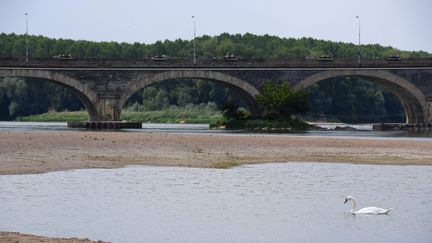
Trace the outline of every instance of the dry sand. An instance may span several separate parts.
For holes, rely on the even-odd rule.
[[[226,164],[235,164],[277,162],[336,162],[403,165],[432,165],[432,141],[422,141],[391,139],[361,138],[309,137],[281,135],[196,135],[153,133],[97,132],[72,131],[62,132],[40,131],[42,132],[0,132],[0,174],[16,174],[39,173],[62,170],[89,168],[114,168],[129,165],[186,166],[193,167],[222,167]],[[73,238],[66,239],[43,237],[17,233],[5,232],[0,232],[0,242],[48,242],[79,243],[92,241]]]
[[[282,135],[202,135],[155,133],[99,132],[77,131],[45,131],[17,132],[0,132],[0,174],[15,174],[42,173],[51,171],[88,168],[114,168],[130,165],[184,166],[195,167],[218,167],[225,163],[242,164],[273,162],[334,162],[409,165],[432,165],[432,141],[392,139],[362,138],[309,137]]]

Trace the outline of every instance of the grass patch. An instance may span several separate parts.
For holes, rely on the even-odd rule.
[[[163,110],[151,111],[133,111],[126,109],[121,113],[121,120],[137,122],[166,123],[176,123],[205,124],[214,123],[223,118],[220,112],[216,110],[209,109],[205,106],[198,106],[193,106],[179,107],[173,106]],[[71,112],[67,111],[63,112],[56,112],[54,111],[41,114],[21,117],[17,117],[16,121],[39,122],[55,122],[78,121],[88,121],[89,117],[87,111],[77,111]]]
[[[85,121],[89,120],[88,113],[85,111],[75,111],[71,112],[67,111],[69,112],[49,112],[41,114],[28,116],[21,117],[17,117],[16,119],[17,121],[36,122],[57,122],[78,121]]]
[[[213,123],[222,118],[222,115],[218,112],[210,114],[202,113],[198,111],[193,111],[174,109],[176,110],[168,109],[167,110],[155,111],[136,112],[130,111],[126,111],[122,112],[121,120],[140,122],[165,123],[188,123],[195,124],[202,123],[206,124],[209,123]]]
[[[122,120],[135,121],[147,122],[162,123],[212,123],[222,118],[222,115],[220,111],[218,111],[216,105],[213,103],[193,105],[194,104],[189,104],[185,106],[169,106],[161,110],[145,110],[144,106],[136,103],[128,108],[123,110],[122,115]]]
[[[240,164],[239,162],[233,159],[228,159],[228,160],[217,162],[212,166],[212,168],[223,169],[228,169],[237,166],[241,165]]]

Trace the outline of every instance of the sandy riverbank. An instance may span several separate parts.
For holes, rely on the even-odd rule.
[[[28,234],[24,234],[16,232],[0,232],[0,242],[3,243],[58,243],[104,243],[104,241],[92,241],[88,239],[68,238],[61,238],[49,237],[37,236]]]
[[[149,133],[66,131],[47,131],[17,132],[0,132],[0,174],[13,174],[42,173],[51,171],[86,168],[113,168],[131,165],[187,166],[194,167],[217,167],[225,163],[243,164],[248,163],[279,162],[335,162],[410,165],[432,165],[432,141],[423,141],[364,138],[306,137],[282,135],[201,135]]]

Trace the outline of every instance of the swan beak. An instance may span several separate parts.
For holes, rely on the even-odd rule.
[[[345,198],[344,204],[346,204],[348,200],[346,199]]]

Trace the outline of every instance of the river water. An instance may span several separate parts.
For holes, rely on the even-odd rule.
[[[282,163],[239,166],[231,169],[213,169],[145,166],[114,169],[96,169],[76,170],[30,175],[0,175],[0,231],[16,231],[40,235],[63,237],[87,237],[94,240],[105,240],[115,242],[432,242],[432,166],[395,166],[316,163]],[[342,202],[347,194],[355,196],[360,207],[375,206],[395,209],[388,215],[353,215],[349,213],[351,206]]]
[[[422,139],[432,139],[432,130],[402,131],[372,131],[372,124],[356,124],[358,125],[340,123],[336,124],[332,123],[320,123],[319,126],[329,129],[333,129],[337,126],[350,126],[358,130],[356,131],[337,131],[333,130],[321,131],[314,131],[287,133],[272,132],[273,135],[313,136],[356,137],[395,138]],[[153,123],[142,123],[143,129],[128,129],[114,130],[117,132],[147,132],[170,133],[181,133],[204,134],[257,134],[249,131],[237,130],[209,129],[209,124],[175,124]],[[81,131],[86,129],[68,128],[66,122],[18,122],[0,121],[0,131]],[[104,132],[108,130],[100,130]]]
[[[39,235],[61,237],[76,237],[115,242],[432,242],[432,166],[396,166],[310,163],[282,163],[240,166],[228,170],[172,167],[129,167],[117,169],[93,169],[56,172],[34,175],[0,175],[0,231],[15,231]],[[405,132],[372,132],[367,125],[362,125],[359,131],[314,131],[303,133],[291,133],[287,136],[342,136],[384,139],[432,140],[429,133],[410,134]],[[243,131],[210,130],[207,125],[169,124],[144,124],[142,129],[126,129],[119,132],[149,132],[214,134],[251,134]],[[0,122],[0,131],[69,131],[80,130],[67,128],[66,123]],[[351,205],[343,204],[344,198],[348,193],[357,198],[359,206],[377,206],[385,208],[396,208],[388,215],[377,216],[365,215],[353,215],[349,213]]]

